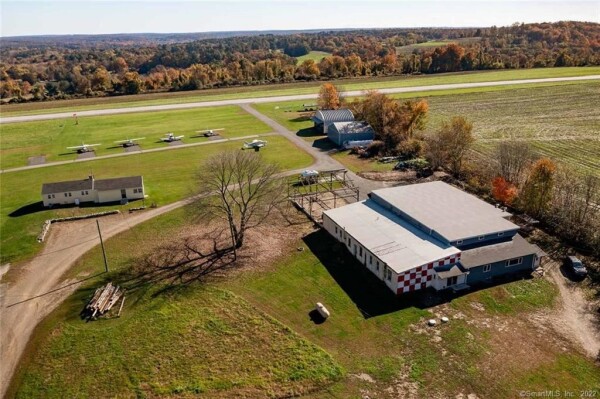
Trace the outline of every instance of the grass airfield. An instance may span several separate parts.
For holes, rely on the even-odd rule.
[[[26,166],[29,157],[46,156],[46,163],[78,159],[78,154],[66,147],[101,143],[95,150],[97,156],[123,153],[125,149],[115,141],[133,138],[146,137],[138,143],[144,149],[167,147],[169,144],[160,140],[169,131],[176,135],[184,135],[182,142],[187,144],[208,141],[206,137],[194,137],[199,130],[225,128],[217,133],[224,138],[232,138],[271,132],[270,128],[236,106],[219,107],[103,116],[88,117],[75,119],[27,122],[2,125],[2,134],[0,138],[0,147],[1,169]]]

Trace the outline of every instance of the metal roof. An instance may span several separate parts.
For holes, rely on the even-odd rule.
[[[318,110],[315,114],[311,119],[317,123],[336,122],[343,122],[354,121],[354,115],[350,109],[339,109],[335,110]]]
[[[142,187],[143,183],[142,176],[132,176],[128,177],[124,177],[107,179],[97,180],[95,182],[95,188],[99,191],[103,191],[120,189],[133,188],[138,188]]]
[[[422,231],[376,203],[372,199],[362,201],[323,212],[366,249],[384,262],[398,274],[416,267],[453,255],[460,253],[458,249],[440,241]]]
[[[42,186],[42,195],[51,194],[61,193],[93,189],[93,180],[88,178],[83,180],[67,181],[58,182],[50,183],[44,183]]]
[[[441,279],[445,279],[457,276],[459,276],[465,273],[457,266],[455,265],[446,271],[436,272],[439,278]]]
[[[444,182],[437,181],[376,190],[371,193],[372,198],[390,205],[419,223],[426,229],[431,229],[450,242],[507,231],[516,231],[520,227],[505,219],[510,214]]]
[[[461,257],[461,264],[467,269],[478,266],[489,264],[506,260],[525,256],[537,253],[541,254],[540,248],[528,242],[521,236],[517,234],[511,241],[490,245],[480,247],[469,250],[463,251]]]
[[[68,181],[49,183],[44,183],[42,186],[42,195],[87,190],[91,190],[95,189],[99,191],[104,191],[117,189],[136,188],[142,187],[143,183],[143,179],[142,176],[131,176],[129,177],[125,177],[106,179],[101,179],[97,180],[88,178],[83,180]]]
[[[361,121],[347,121],[343,122],[335,122],[331,124],[337,132],[341,134],[363,134],[365,133],[374,134],[374,130],[367,122]]]

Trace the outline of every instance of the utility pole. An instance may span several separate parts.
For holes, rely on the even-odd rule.
[[[109,273],[109,269],[106,254],[104,245],[100,228],[98,219],[96,221],[97,227],[99,235],[104,262],[105,268],[105,272]]]

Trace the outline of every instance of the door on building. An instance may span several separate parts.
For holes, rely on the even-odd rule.
[[[125,189],[121,189],[121,197],[122,199],[126,199],[127,198],[126,191]]]
[[[454,276],[447,279],[447,284],[448,288],[450,286],[456,285],[458,281],[458,276]]]

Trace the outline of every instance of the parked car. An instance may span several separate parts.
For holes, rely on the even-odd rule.
[[[568,256],[567,259],[567,264],[571,271],[577,276],[581,277],[585,277],[587,274],[587,270],[581,261],[577,257],[573,256]]]

